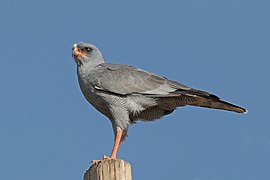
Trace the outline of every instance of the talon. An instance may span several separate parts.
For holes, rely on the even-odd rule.
[[[104,155],[102,157],[103,160],[107,160],[112,159],[108,156]]]
[[[92,164],[98,164],[103,160],[92,160],[92,162],[91,160]]]
[[[104,155],[102,157],[103,160],[108,160],[117,159],[115,158]]]
[[[115,158],[104,155],[100,157],[102,158],[99,160],[92,160],[91,163],[94,164],[98,164],[103,161],[106,160],[108,160],[117,159]]]

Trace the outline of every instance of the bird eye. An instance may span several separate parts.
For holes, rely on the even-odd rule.
[[[92,49],[89,47],[87,47],[83,49],[85,52],[90,52]]]

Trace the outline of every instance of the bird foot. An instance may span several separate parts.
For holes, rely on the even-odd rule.
[[[105,160],[109,160],[116,159],[116,158],[109,157],[105,155],[103,155],[100,160],[92,160],[92,164],[97,164]]]

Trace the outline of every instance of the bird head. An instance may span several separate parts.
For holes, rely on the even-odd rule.
[[[77,64],[79,66],[86,64],[94,64],[92,65],[103,63],[104,61],[101,53],[97,47],[91,44],[82,42],[78,42],[80,43],[75,43],[72,48],[72,56],[74,60]]]

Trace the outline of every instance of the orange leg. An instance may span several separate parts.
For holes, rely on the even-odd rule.
[[[115,137],[114,144],[111,156],[110,158],[112,159],[116,159],[116,157],[120,144],[122,138],[123,130],[119,130],[118,132],[117,130],[117,133]]]
[[[105,156],[106,155],[102,156],[102,158],[103,160],[112,159],[116,159],[116,156],[119,148],[123,133],[123,130],[119,130],[115,136],[114,144],[112,152],[111,157]],[[101,162],[102,160],[93,160],[92,162],[93,164],[97,164]]]

